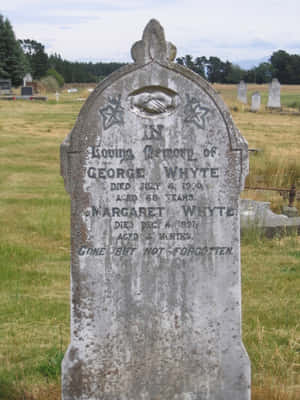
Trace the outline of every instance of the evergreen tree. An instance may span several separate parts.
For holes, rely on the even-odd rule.
[[[49,67],[48,56],[45,52],[44,45],[34,40],[27,39],[19,41],[22,47],[27,59],[30,66],[31,71],[33,78],[38,80],[42,77],[46,76]]]
[[[0,15],[0,77],[6,79],[11,79],[13,85],[20,85],[25,74],[26,70],[26,62],[24,54],[21,47],[19,43],[16,39],[13,29],[8,19],[4,19],[2,15]]]
[[[270,61],[272,65],[273,69],[273,76],[279,79],[280,82],[286,84],[300,84],[300,55],[291,55],[283,50],[278,50],[271,55]]]

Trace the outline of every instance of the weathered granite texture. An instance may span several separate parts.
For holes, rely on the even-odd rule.
[[[255,112],[259,111],[261,104],[261,96],[259,92],[256,92],[252,94],[251,99],[251,111]]]
[[[238,92],[237,99],[241,102],[245,104],[247,104],[247,85],[243,80],[239,82],[238,88]]]
[[[63,400],[250,400],[250,362],[241,340],[241,301],[239,197],[248,171],[247,144],[235,126],[224,103],[207,82],[191,71],[172,62],[176,53],[174,46],[165,41],[164,31],[157,21],[151,20],[145,29],[142,40],[133,45],[132,54],[135,63],[121,69],[99,84],[82,107],[74,128],[61,146],[61,171],[71,199],[71,343],[63,361]]]
[[[269,85],[269,93],[267,107],[272,108],[276,108],[280,109],[281,108],[280,91],[280,84],[277,78],[274,78],[270,84]]]

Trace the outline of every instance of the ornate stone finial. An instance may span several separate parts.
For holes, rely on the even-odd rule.
[[[171,43],[166,41],[163,27],[160,24],[156,19],[151,19],[144,29],[142,40],[137,42],[132,46],[131,53],[132,57],[136,63],[140,64],[144,64],[155,60],[169,62],[174,60],[176,55],[176,47]]]

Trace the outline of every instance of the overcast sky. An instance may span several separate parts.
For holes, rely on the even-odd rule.
[[[144,27],[151,18],[157,19],[164,26],[167,40],[176,45],[178,57],[187,54],[195,56],[217,56],[235,63],[245,60],[259,60],[269,57],[274,50],[283,49],[290,53],[300,54],[300,0],[294,0],[171,0],[1,0],[0,13],[12,23],[17,38],[22,39],[30,38],[44,44],[48,54],[59,53],[62,57],[71,61],[131,61],[130,50],[133,43],[141,38]]]

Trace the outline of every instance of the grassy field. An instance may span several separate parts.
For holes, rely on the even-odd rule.
[[[1,167],[0,174],[0,230],[1,234],[0,251],[0,400],[60,400],[60,363],[69,341],[69,198],[65,191],[59,169],[59,145],[74,124],[82,103],[77,99],[87,97],[88,91],[82,88],[79,93],[72,94],[62,93],[59,104],[51,94],[48,102],[31,102],[27,101],[0,102]],[[252,400],[295,400],[300,398],[300,339],[299,326],[300,294],[300,238],[292,236],[267,240],[252,232],[243,238],[242,250],[243,298],[243,337],[252,365]],[[229,106],[236,124],[249,142],[249,147],[263,149],[258,155],[250,155],[251,166],[248,184],[287,187],[293,182],[297,182],[300,188],[300,116],[267,112],[263,107],[260,113],[249,113],[248,107],[236,103],[236,86],[216,85],[216,88]],[[285,202],[277,192],[244,191],[243,197],[271,201],[272,208],[278,212]],[[282,87],[284,110],[297,111],[300,97],[300,86]],[[249,93],[260,90],[266,104],[267,86],[248,86]]]

